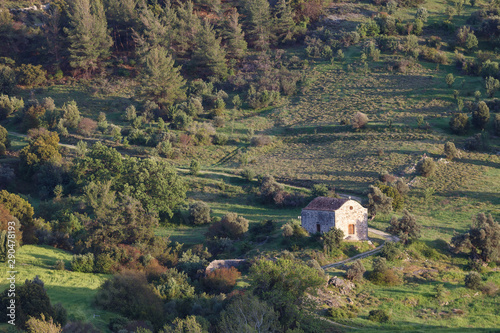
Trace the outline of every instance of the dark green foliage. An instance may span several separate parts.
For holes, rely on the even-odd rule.
[[[231,302],[221,314],[220,320],[218,324],[219,332],[252,332],[256,331],[265,332],[276,332],[279,328],[279,314],[275,312],[272,306],[252,295],[248,293],[244,295],[231,298]]]
[[[496,222],[490,214],[488,216],[483,213],[479,213],[469,229],[469,231],[463,234],[458,234],[453,237],[450,244],[458,251],[469,250],[471,258],[474,259],[478,258],[486,262],[494,261],[500,259],[500,224]]]
[[[71,269],[76,272],[88,273],[92,273],[94,270],[94,257],[93,253],[87,253],[89,254],[79,255],[74,255],[71,264]]]
[[[444,146],[444,153],[445,155],[448,160],[452,160],[457,157],[458,157],[458,151],[455,146],[453,142],[446,142]]]
[[[198,175],[201,169],[201,165],[199,161],[197,160],[192,160],[190,164],[190,173],[193,175]]]
[[[488,132],[483,131],[480,133],[478,133],[468,138],[465,142],[466,149],[474,151],[487,151],[490,149],[489,138]]]
[[[397,243],[393,242],[386,242],[383,247],[380,253],[381,256],[385,258],[389,261],[392,261],[398,258],[401,253],[401,252]]]
[[[393,186],[382,184],[378,184],[376,185],[382,192],[382,193],[389,197],[393,199],[392,202],[392,207],[394,211],[401,209],[404,205],[404,200],[402,196],[398,190]]]
[[[500,88],[500,82],[499,80],[494,78],[490,76],[485,79],[485,85],[486,91],[489,97],[492,98],[497,90]]]
[[[207,232],[207,237],[211,238],[216,237],[226,237],[232,239],[237,239],[242,237],[244,233],[248,232],[248,220],[240,216],[235,213],[228,213],[219,221],[214,222],[210,227]]]
[[[275,310],[279,312],[282,325],[287,325],[299,316],[297,305],[302,302],[306,292],[315,292],[320,286],[324,285],[325,281],[320,272],[299,261],[295,261],[284,259],[279,259],[275,262],[263,259],[256,262],[251,268],[250,278],[252,289],[255,295],[273,305]]]
[[[119,313],[128,318],[144,320],[148,320],[156,326],[161,324],[162,320],[162,303],[160,297],[154,293],[148,284],[146,278],[143,273],[133,272],[128,272],[118,275],[114,275],[111,279],[106,281],[100,288],[95,298],[95,304],[99,307],[106,310]]]
[[[165,326],[158,332],[161,333],[205,333],[207,332],[198,321],[196,316],[188,316],[183,319],[179,318],[175,318],[171,324]],[[142,332],[136,331],[140,333]]]
[[[470,289],[476,290],[480,289],[480,288],[482,284],[482,279],[479,273],[477,272],[472,271],[467,274],[464,280],[465,286]]]
[[[451,88],[451,87],[453,84],[455,80],[455,79],[452,73],[448,73],[450,74],[447,74],[445,80],[447,85]]]
[[[437,167],[437,165],[433,158],[427,157],[422,159],[417,163],[416,168],[417,173],[424,177],[430,177],[434,174]]]
[[[389,269],[386,262],[386,259],[382,257],[377,258],[373,259],[373,271],[369,273],[369,280],[373,283],[379,285],[397,285],[401,284],[401,278],[397,275],[395,273],[393,269]]]
[[[405,197],[408,193],[410,190],[408,185],[404,179],[400,178],[399,178],[394,185],[394,187],[399,193],[402,197]]]
[[[323,233],[322,237],[323,239],[323,248],[325,253],[329,254],[340,247],[344,237],[344,234],[342,230],[334,227],[327,232]]]
[[[241,58],[245,55],[247,48],[247,43],[244,38],[245,35],[242,31],[241,26],[239,22],[239,15],[236,9],[237,8],[233,8],[227,18],[225,24],[224,37],[224,41],[226,45],[228,57],[233,58]]]
[[[70,28],[65,28],[64,30],[68,37],[70,58],[70,65],[74,68],[82,71],[87,74],[94,72],[98,67],[99,61],[109,55],[112,44],[112,40],[108,32],[104,8],[101,0],[74,0],[70,2],[69,10]]]
[[[115,262],[108,253],[101,253],[96,256],[94,267],[94,271],[97,273],[108,274],[112,273]]]
[[[222,133],[217,133],[214,135],[213,142],[213,143],[217,145],[221,145],[221,146],[226,144],[228,140],[228,136],[226,134]]]
[[[494,128],[496,135],[500,135],[500,113],[498,114],[496,114],[493,122]]]
[[[250,182],[255,178],[256,174],[252,169],[246,168],[241,173],[242,177],[246,179],[249,183]]]
[[[270,32],[271,26],[271,18],[269,2],[266,0],[250,0],[244,2],[245,26],[246,35],[250,43],[250,45],[259,50],[265,50],[269,45],[271,36]]]
[[[274,9],[274,18],[272,24],[272,29],[278,43],[283,44],[289,43],[294,41],[298,30],[296,24],[294,20],[294,15],[292,10],[290,1],[284,0],[278,0]]]
[[[194,287],[190,284],[190,280],[186,273],[180,272],[176,269],[172,268],[158,275],[154,274],[148,275],[148,282],[151,283],[155,290],[155,291],[162,299],[167,301],[172,300],[184,299],[193,297],[195,293]]]
[[[393,208],[392,203],[393,199],[385,194],[377,187],[372,185],[369,187],[370,191],[368,195],[369,201],[369,205],[368,209],[369,215],[374,216],[378,213],[385,214],[391,212]]]
[[[369,313],[368,320],[376,322],[383,323],[388,322],[390,318],[386,311],[384,310],[371,310]]]
[[[358,259],[350,266],[349,267],[346,272],[346,276],[349,280],[354,281],[358,281],[362,280],[363,276],[366,271],[365,267],[364,266],[360,260]]]
[[[216,81],[226,79],[228,71],[225,59],[225,52],[221,46],[221,38],[216,38],[214,29],[209,23],[205,21],[196,35],[196,43],[191,60],[192,60],[192,64],[198,74]]]
[[[278,184],[275,180],[273,176],[267,175],[262,178],[262,179],[260,187],[260,196],[261,200],[265,203],[270,203],[274,202],[274,197],[276,193],[282,190],[282,186]]]
[[[6,129],[2,126],[0,126],[0,146],[2,149],[0,149],[0,156],[5,154],[5,150],[9,148],[10,148],[10,141],[8,137],[8,133]],[[3,149],[3,153],[1,150]]]
[[[488,124],[490,117],[490,113],[489,109],[487,105],[484,101],[482,101],[477,104],[477,108],[473,111],[472,116],[472,123],[476,128],[480,129],[484,129],[487,124]]]
[[[18,84],[28,87],[36,87],[42,85],[46,82],[46,78],[47,72],[43,69],[41,65],[35,66],[31,64],[23,64],[18,68],[16,69],[17,75],[17,80]]]
[[[28,321],[29,317],[40,318],[42,314],[47,318],[53,318],[56,320],[66,321],[63,310],[58,307],[57,312],[57,319],[56,317],[56,309],[52,306],[48,295],[44,287],[44,283],[37,276],[32,280],[26,280],[24,285],[18,285],[15,292],[16,316],[15,321],[17,326],[21,328],[26,328],[26,322]],[[9,289],[6,289],[0,296],[0,304],[4,312],[10,304],[11,297],[8,297]],[[10,319],[3,313],[1,321],[5,322]]]
[[[30,244],[36,243],[36,238],[34,234],[34,224],[33,220],[34,210],[30,203],[16,194],[10,193],[3,189],[0,193],[0,202],[9,212],[13,216],[18,219],[21,225],[22,239],[23,243]]]
[[[2,93],[9,94],[14,88],[17,82],[16,78],[16,74],[14,70],[10,67],[8,66],[0,65],[0,93]]]
[[[386,231],[399,236],[401,240],[404,244],[408,244],[418,239],[421,235],[421,225],[416,221],[416,217],[410,213],[405,209],[403,212],[403,216],[398,220],[394,215],[392,218],[389,226]]]
[[[211,222],[211,211],[210,207],[204,202],[202,201],[198,201],[194,203],[189,207],[189,221],[193,224],[197,225],[206,224]]]
[[[328,187],[324,184],[314,184],[311,190],[311,193],[313,197],[323,197],[328,196],[329,191]]]
[[[179,72],[180,68],[175,66],[172,58],[163,47],[158,46],[150,49],[145,55],[143,59],[143,68],[140,75],[141,85],[141,91],[142,95],[151,99],[164,107],[171,105],[174,101],[185,99],[185,93],[184,89],[185,81]]]
[[[285,237],[291,237],[295,239],[298,239],[309,236],[308,232],[302,227],[300,221],[298,220],[292,220],[284,225],[282,228],[282,235]]]
[[[453,133],[462,135],[468,131],[470,124],[469,117],[464,113],[455,113],[451,118],[449,124],[450,128]]]
[[[63,260],[57,260],[55,265],[55,269],[58,270],[65,270],[65,264]]]
[[[193,120],[191,116],[187,115],[186,113],[182,111],[177,111],[174,116],[171,124],[174,129],[183,130],[184,130],[191,124]]]

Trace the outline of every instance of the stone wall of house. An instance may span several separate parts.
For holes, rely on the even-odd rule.
[[[368,218],[368,213],[366,208],[365,208],[355,200],[350,200],[345,203],[335,212],[336,214],[337,223],[336,227],[343,231],[346,239],[359,240],[368,240],[368,226],[367,222]],[[355,224],[355,234],[349,234],[349,224]]]
[[[301,226],[311,234],[317,233],[317,225],[320,224],[320,232],[328,232],[331,228],[335,226],[335,212],[324,211],[310,210],[302,210],[301,217]]]

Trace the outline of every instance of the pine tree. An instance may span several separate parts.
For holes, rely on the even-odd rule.
[[[273,25],[273,30],[279,43],[286,43],[294,40],[295,35],[296,31],[296,25],[293,18],[293,12],[289,2],[285,0],[279,0],[276,5],[274,14]]]
[[[196,46],[194,49],[192,57],[192,65],[196,68],[197,72],[205,75],[216,80],[225,78],[227,75],[227,68],[224,51],[221,47],[221,38],[217,38],[211,25],[206,21],[201,25],[201,29],[196,33]]]
[[[226,45],[228,57],[233,58],[242,58],[247,50],[247,42],[245,41],[241,26],[239,22],[239,15],[236,9],[237,8],[233,8],[227,19],[225,28],[224,39]]]
[[[177,100],[182,99],[185,97],[184,87],[185,81],[179,72],[181,68],[174,65],[174,61],[164,48],[160,46],[156,46],[147,53],[144,58],[143,71],[141,72],[142,94],[152,99],[157,103],[163,105],[170,104]]]
[[[270,31],[271,17],[269,4],[268,0],[249,0],[244,2],[244,6],[246,17],[245,26],[246,24],[247,37],[251,45],[257,49],[261,50],[268,49],[271,36]]]
[[[70,6],[70,23],[71,29],[64,28],[68,36],[70,57],[70,64],[73,68],[81,70],[88,74],[97,69],[99,60],[109,55],[112,40],[108,32],[104,9],[101,0],[72,0]]]

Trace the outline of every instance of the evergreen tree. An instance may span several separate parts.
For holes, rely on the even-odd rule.
[[[235,58],[242,58],[247,50],[247,43],[244,38],[244,33],[239,22],[239,15],[235,7],[230,13],[227,19],[225,27],[224,40],[227,49],[227,53],[228,57]]]
[[[81,70],[88,74],[98,68],[98,60],[109,55],[112,40],[108,32],[106,19],[103,6],[101,0],[72,0],[70,6],[70,13],[69,13],[71,29],[64,29],[68,36],[70,57],[70,64],[73,68]]]
[[[274,15],[273,26],[273,30],[279,43],[286,43],[294,40],[295,35],[296,31],[296,25],[293,17],[294,15],[291,7],[289,2],[285,0],[279,0],[276,5]]]
[[[216,37],[215,33],[210,23],[204,22],[196,35],[196,46],[194,49],[192,57],[192,63],[197,73],[201,74],[214,79],[224,79],[227,75],[227,67],[225,59],[225,53],[221,46],[221,39]]]
[[[270,29],[271,17],[269,4],[268,0],[249,0],[244,2],[244,8],[246,16],[246,20],[245,25],[246,25],[247,37],[253,47],[260,50],[267,49],[270,41]]]
[[[488,123],[490,118],[490,113],[489,109],[487,105],[484,101],[482,101],[477,104],[477,108],[472,114],[472,122],[476,128],[480,129],[484,129],[485,127]]]
[[[159,104],[170,104],[179,99],[183,99],[185,96],[184,87],[185,81],[179,72],[181,68],[174,65],[174,61],[171,56],[167,54],[166,50],[162,46],[158,46],[151,49],[144,57],[144,68],[141,73],[142,94],[152,99]]]

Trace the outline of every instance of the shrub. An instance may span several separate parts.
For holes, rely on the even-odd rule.
[[[357,112],[353,117],[351,121],[351,124],[354,129],[360,129],[365,128],[368,122],[368,118],[365,113]]]
[[[207,291],[214,294],[225,293],[229,293],[233,289],[236,284],[236,280],[241,277],[241,273],[234,267],[226,268],[215,269],[207,273],[205,277],[202,281],[202,283]]]
[[[1,96],[0,94],[0,120],[4,120],[5,119],[12,114],[20,110],[24,107],[24,103],[23,99],[18,99],[15,97],[10,97],[2,94]]]
[[[323,197],[327,196],[329,191],[327,186],[324,184],[314,184],[312,188],[311,193],[313,197]]]
[[[298,220],[292,220],[284,225],[282,228],[282,234],[285,238],[286,237],[300,238],[309,236],[308,232],[302,227],[300,221]]]
[[[192,122],[193,119],[184,112],[183,111],[179,111],[175,115],[171,124],[174,129],[183,130],[187,128]]]
[[[437,166],[435,162],[432,158],[428,157],[422,159],[417,163],[416,168],[417,173],[424,177],[428,177],[432,176],[435,172]]]
[[[94,270],[94,257],[93,253],[87,253],[89,254],[79,255],[74,255],[71,264],[71,269],[76,272],[88,273],[92,273]]]
[[[366,270],[364,266],[360,260],[358,258],[347,270],[346,275],[347,279],[351,280],[352,281],[360,281],[363,277],[363,276],[366,271]]]
[[[495,132],[497,136],[500,136],[500,113],[495,115],[494,121],[493,123]]]
[[[173,152],[172,143],[169,141],[161,141],[156,147],[156,149],[159,155],[163,157],[167,158],[171,157]]]
[[[370,192],[368,195],[369,201],[368,213],[369,211],[370,216],[374,216],[379,213],[389,213],[394,209],[392,204],[393,198],[386,195],[376,186],[371,185],[369,186]]]
[[[467,274],[464,280],[465,284],[465,285],[467,288],[476,290],[480,289],[480,288],[482,284],[482,279],[479,273],[477,272],[472,271]]]
[[[89,136],[93,134],[97,128],[97,122],[89,118],[82,118],[78,125],[78,132],[83,135],[85,136]]]
[[[201,169],[201,165],[199,161],[195,160],[192,160],[190,164],[190,173],[193,175],[198,175]]]
[[[28,333],[58,333],[62,332],[61,325],[54,322],[52,318],[47,318],[47,320],[42,312],[40,319],[34,318],[36,317],[31,317],[26,323]]]
[[[451,118],[449,124],[451,131],[456,134],[463,134],[467,132],[469,128],[470,124],[469,117],[464,113],[455,113]]]
[[[448,73],[450,74],[447,74],[445,79],[446,83],[449,86],[447,87],[451,87],[455,81],[455,79],[452,73]]]
[[[475,127],[479,129],[484,129],[487,124],[488,124],[490,117],[490,113],[489,109],[487,105],[484,101],[482,101],[477,104],[477,109],[473,111],[472,116],[472,122]]]
[[[488,282],[482,286],[481,291],[485,294],[489,296],[494,296],[498,294],[499,289],[498,285],[493,282]]]
[[[444,153],[446,157],[448,160],[452,160],[457,157],[458,157],[458,151],[455,146],[454,143],[450,142],[446,142],[444,146]]]
[[[405,244],[411,243],[421,237],[421,225],[417,223],[415,216],[411,214],[405,209],[403,212],[403,215],[399,221],[396,217],[392,217],[390,224],[391,225],[387,228],[387,232],[391,233],[400,237],[402,242]]]
[[[58,270],[65,270],[65,264],[63,260],[60,259],[56,261],[55,265],[55,269]]]
[[[332,253],[336,248],[339,248],[343,240],[344,236],[344,234],[342,230],[334,227],[327,232],[323,233],[323,244],[324,252],[328,254]]]
[[[223,133],[216,133],[213,140],[214,144],[219,145],[225,145],[228,141],[228,135]]]
[[[236,239],[240,238],[243,234],[247,232],[249,224],[248,220],[240,216],[235,213],[228,213],[219,221],[214,222],[209,228],[207,233],[207,237],[211,238],[216,237],[226,237],[232,239]]]
[[[94,270],[96,273],[109,274],[113,272],[113,267],[115,264],[115,262],[108,253],[101,253],[97,255],[95,262]]]
[[[242,170],[241,175],[243,178],[250,182],[254,179],[256,175],[255,171],[254,171],[251,169],[245,168],[247,169]]]
[[[393,199],[392,202],[392,206],[393,210],[397,210],[401,209],[404,205],[404,200],[400,193],[399,192],[395,187],[383,184],[379,184],[375,185],[382,191],[382,193],[389,197]]]
[[[392,261],[398,258],[401,253],[401,252],[397,243],[393,242],[386,242],[383,247],[381,251],[381,256],[385,258],[389,261]]]
[[[489,149],[489,138],[488,133],[483,131],[483,132],[475,134],[475,135],[470,137],[466,139],[465,145],[466,149],[474,151],[479,151],[483,150],[485,151]]]
[[[383,323],[388,322],[390,318],[386,311],[378,309],[379,310],[371,310],[369,313],[368,320],[376,322]]]
[[[269,136],[264,135],[260,135],[258,136],[254,136],[251,140],[251,145],[257,147],[267,146],[268,145],[272,143],[272,138]]]
[[[18,84],[30,87],[34,87],[39,86],[45,83],[47,79],[46,78],[47,72],[43,69],[41,65],[35,66],[31,64],[23,64],[16,69],[17,74],[17,78]]]
[[[328,310],[328,314],[335,320],[338,320],[356,318],[358,315],[359,309],[355,306],[350,304],[346,304],[348,305],[341,306],[337,308],[333,308],[333,307]]]
[[[202,201],[198,201],[194,203],[189,207],[189,219],[190,223],[197,225],[207,224],[211,222],[211,211],[210,207],[204,202]]]
[[[15,86],[17,82],[16,79],[16,75],[14,70],[8,66],[0,65],[0,93],[4,93],[9,94]]]

